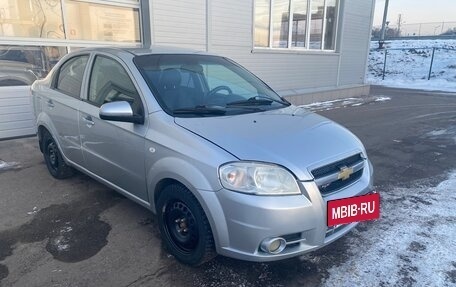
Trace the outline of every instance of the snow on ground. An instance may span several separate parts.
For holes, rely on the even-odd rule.
[[[456,144],[456,127],[454,124],[446,129],[442,129],[434,130],[430,132],[427,133],[426,136],[432,139],[433,138],[439,137],[440,138],[444,137],[449,139],[453,139]]]
[[[29,215],[36,215],[34,214],[38,213],[39,210],[38,207],[34,206],[36,207],[33,207],[32,211],[26,213]]]
[[[0,172],[3,171],[9,170],[11,169],[15,169],[20,167],[19,163],[15,162],[6,162],[2,160],[0,160]]]
[[[303,105],[299,106],[312,111],[330,110],[350,106],[355,107],[364,105],[373,102],[383,102],[391,100],[391,98],[386,96],[372,96],[374,97],[354,98],[347,98],[329,101],[317,102],[310,104]]]
[[[399,188],[389,192],[381,193],[382,202],[381,207],[381,219],[375,222],[368,223],[369,229],[357,228],[349,238],[347,246],[351,246],[349,252],[351,256],[343,263],[329,270],[329,276],[324,282],[323,286],[456,286],[456,181],[456,170],[450,174],[448,178],[436,187]]]
[[[426,134],[429,136],[438,136],[443,135],[447,133],[447,130],[445,129],[441,129],[443,130],[434,130]]]
[[[394,87],[455,92],[456,92],[456,40],[395,40],[386,42],[386,48],[407,48],[407,50],[388,50],[385,80],[382,80],[382,74],[384,59],[384,50],[371,50],[369,54],[369,59],[367,80],[371,84],[382,85]],[[427,79],[431,61],[432,47],[452,49],[454,50],[437,49],[435,52],[434,61],[430,82]],[[371,49],[377,49],[378,43],[373,41],[371,44]]]
[[[389,97],[383,96],[379,96],[381,97],[378,97],[373,101],[378,102],[382,102],[391,100],[391,98]]]

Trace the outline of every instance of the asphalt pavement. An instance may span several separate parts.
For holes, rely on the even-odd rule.
[[[352,233],[322,249],[302,257],[271,263],[251,263],[218,256],[214,261],[195,268],[185,266],[179,263],[163,249],[155,216],[140,206],[126,199],[108,188],[81,174],[66,180],[55,180],[49,175],[38,147],[36,138],[0,141],[0,286],[278,286],[321,286],[330,275],[329,270],[349,260],[355,260],[350,244]],[[373,87],[370,95],[355,105],[343,104],[333,108],[325,108],[317,112],[344,125],[357,135],[365,145],[375,171],[375,187],[382,193],[388,193],[395,189],[436,185],[445,179],[450,171],[456,169],[456,95],[452,94]],[[452,270],[444,277],[449,286],[456,283],[456,261]],[[377,224],[368,222],[358,225],[357,231],[376,229]]]

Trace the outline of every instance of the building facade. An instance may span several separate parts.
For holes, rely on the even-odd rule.
[[[0,0],[0,139],[31,134],[35,132],[34,121],[30,102],[29,85],[35,80],[45,76],[59,58],[71,51],[83,47],[111,45],[132,46],[151,45],[167,45],[185,47],[216,53],[229,57],[251,70],[282,95],[297,104],[346,96],[357,96],[369,93],[364,82],[375,0],[181,0],[177,1],[157,0]]]

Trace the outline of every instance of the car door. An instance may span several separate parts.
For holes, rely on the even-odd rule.
[[[80,139],[78,110],[81,102],[81,89],[85,72],[89,58],[88,54],[74,56],[70,58],[63,63],[58,70],[52,83],[52,89],[45,93],[40,93],[43,97],[42,103],[42,107],[52,121],[52,125],[55,130],[50,130],[54,137],[59,143],[63,153],[69,160],[79,165],[83,164],[83,158]]]
[[[99,116],[100,107],[105,103],[116,101],[126,101],[130,103],[135,114],[145,115],[144,105],[138,90],[126,69],[119,60],[100,54],[95,56],[91,68],[86,99],[81,103],[79,111],[79,120],[82,148],[85,161],[85,168],[103,179],[142,200],[148,201],[145,174],[144,150],[147,119],[145,124],[139,124],[102,120]]]

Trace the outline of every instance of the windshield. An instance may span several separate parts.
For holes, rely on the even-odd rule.
[[[134,61],[159,103],[166,112],[177,117],[196,117],[217,116],[256,112],[280,108],[289,105],[265,84],[250,72],[231,61],[222,57],[202,55],[183,55],[168,54],[164,55],[145,55],[135,57]]]

